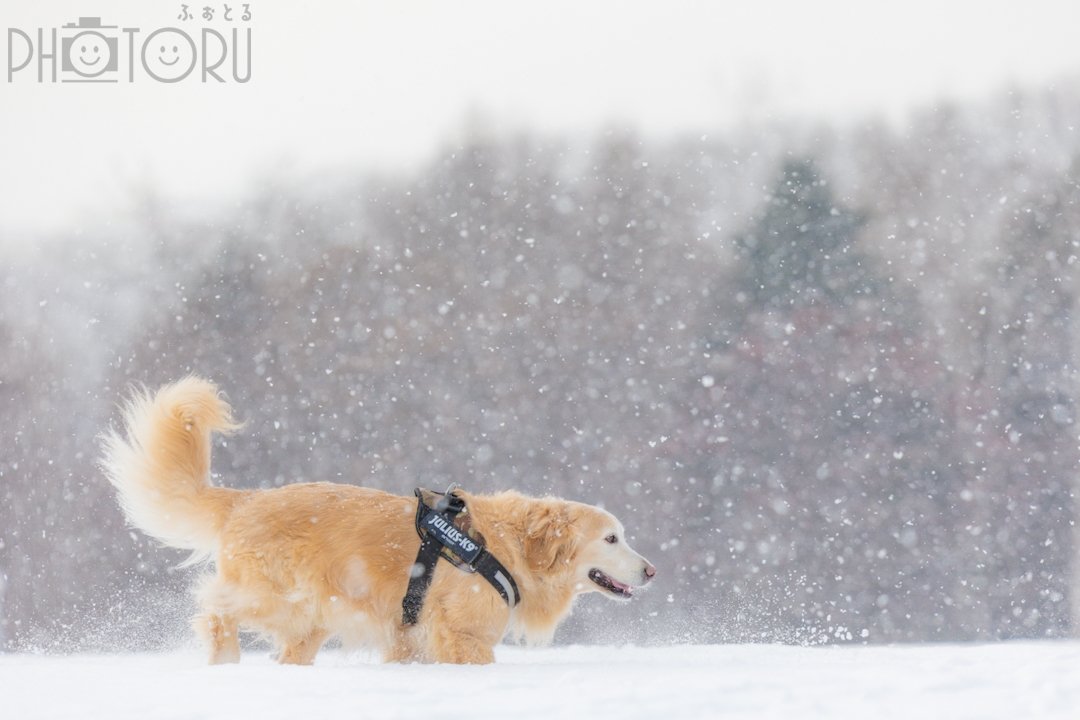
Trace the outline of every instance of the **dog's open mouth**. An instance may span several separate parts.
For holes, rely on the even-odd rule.
[[[615,596],[625,598],[631,598],[633,593],[633,587],[615,580],[598,569],[593,568],[588,574],[589,579]]]

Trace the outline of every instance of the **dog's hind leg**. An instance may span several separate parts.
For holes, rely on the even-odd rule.
[[[278,657],[278,663],[285,664],[310,665],[326,640],[330,633],[322,629],[313,629],[306,637],[285,643]]]
[[[211,613],[204,613],[194,617],[193,624],[196,631],[202,638],[209,650],[209,664],[215,664],[236,663],[240,661],[240,651],[238,639],[238,624],[235,618],[230,616]]]
[[[193,619],[193,627],[208,648],[210,664],[236,663],[240,661],[240,653],[238,632],[239,624],[235,612],[237,608],[237,597],[236,588],[218,575],[208,574],[202,578],[196,591],[197,600],[202,612]]]

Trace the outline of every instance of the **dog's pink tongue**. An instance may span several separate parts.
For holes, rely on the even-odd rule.
[[[609,579],[613,585],[619,590],[628,594],[631,594],[632,588],[630,585],[624,584],[614,579],[609,577]]]

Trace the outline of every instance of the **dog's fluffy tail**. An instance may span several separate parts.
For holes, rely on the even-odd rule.
[[[243,495],[243,491],[210,486],[211,435],[213,431],[228,433],[240,427],[233,421],[230,407],[212,383],[193,375],[165,386],[155,394],[144,391],[136,393],[124,408],[124,435],[111,430],[105,435],[103,465],[106,475],[118,492],[120,503],[130,523],[167,545],[195,551],[187,563],[194,563],[209,556],[216,550],[220,531],[237,500]]]

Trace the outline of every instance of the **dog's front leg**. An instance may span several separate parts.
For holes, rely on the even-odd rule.
[[[450,631],[445,629],[432,634],[431,642],[432,658],[435,662],[461,664],[489,664],[494,662],[493,643],[487,642],[470,633]]]
[[[286,664],[309,665],[313,663],[316,655],[330,634],[326,631],[321,629],[312,629],[308,636],[285,643],[277,659],[280,664]]]

